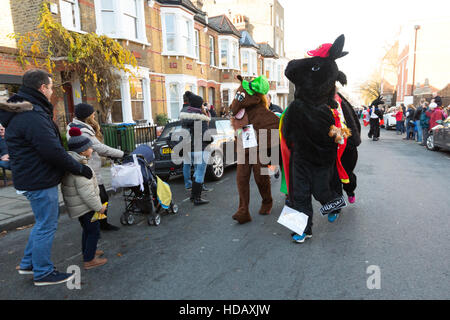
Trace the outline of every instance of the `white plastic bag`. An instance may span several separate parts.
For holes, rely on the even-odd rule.
[[[277,222],[300,235],[302,235],[307,225],[309,217],[305,214],[289,207],[285,205],[283,209]]]
[[[113,165],[111,168],[112,183],[112,187],[115,191],[119,188],[128,187],[134,187],[139,185],[142,192],[144,189],[143,182],[143,178],[141,168],[137,160],[136,155],[133,155],[134,162],[121,165]]]

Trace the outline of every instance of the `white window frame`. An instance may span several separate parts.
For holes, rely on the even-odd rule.
[[[199,30],[195,29],[194,30],[194,48],[195,56],[198,61],[201,61],[200,56],[200,34]]]
[[[191,58],[196,60],[195,54],[194,15],[176,7],[161,7],[162,36],[163,44],[163,49],[161,54],[164,56],[182,56]],[[173,14],[175,19],[175,46],[174,50],[168,50],[167,46],[167,42],[166,23],[165,18],[167,14]],[[184,49],[183,51],[182,41],[184,41],[182,34],[183,34],[182,30],[186,25],[186,20],[189,24],[188,34],[190,38],[190,42],[186,53]]]
[[[139,33],[138,28],[138,20],[139,22],[138,15],[138,11],[139,11],[137,7],[139,1],[137,0],[127,0],[130,1],[134,1],[134,2],[136,6],[136,15],[132,15],[129,13],[125,11],[125,7],[122,8],[124,9],[122,13],[125,16],[132,18],[134,21],[135,31],[134,29],[133,33],[135,32],[136,33],[136,37],[131,37],[127,36],[128,39],[136,39],[139,37],[138,34]]]
[[[219,36],[219,69],[229,69],[240,70],[239,59],[239,40],[231,36]],[[222,66],[222,60],[221,62],[222,54],[222,41],[226,41],[227,43],[227,64],[226,66]]]
[[[257,52],[255,49],[247,48],[241,48],[241,69],[242,75],[247,76],[256,76],[257,74]],[[244,57],[246,54],[248,57],[248,71],[244,73],[244,62],[245,58]]]
[[[79,4],[78,0],[59,0],[60,12],[61,22],[62,26],[68,30],[78,32],[83,31],[81,30],[80,13]],[[68,23],[68,17],[64,17],[62,9],[63,5],[66,1],[66,3],[71,3],[73,6],[73,13],[75,16],[75,18],[72,14],[70,18],[71,21],[75,20],[75,26],[68,26],[67,21]]]
[[[209,45],[210,61],[210,65],[212,66],[216,66],[215,46],[215,39],[214,37],[210,35],[209,38]]]
[[[166,92],[167,102],[167,114],[170,120],[175,120],[179,118],[173,118],[171,110],[171,103],[172,103],[170,95],[170,85],[175,83],[178,84],[178,98],[177,102],[179,102],[179,112],[181,109],[183,100],[183,96],[185,89],[187,85],[192,85],[192,92],[198,92],[197,84],[198,80],[196,77],[182,74],[167,74],[165,77]]]
[[[163,40],[165,44],[166,50],[172,52],[176,52],[177,50],[177,33],[176,31],[177,27],[176,18],[175,14],[171,13],[169,13],[162,16],[165,31],[163,36]],[[173,28],[174,28],[173,32],[168,32],[166,27],[167,23],[167,18],[172,16],[173,20]],[[173,41],[174,46],[170,51],[168,48],[168,41],[169,37],[174,40]]]
[[[150,44],[147,39],[146,31],[145,10],[144,0],[136,0],[136,15],[137,23],[136,27],[137,36],[135,39],[131,39],[128,34],[130,33],[126,31],[127,27],[124,22],[125,8],[128,2],[121,0],[112,0],[113,9],[109,12],[114,12],[114,23],[115,27],[113,32],[108,33],[104,31],[103,25],[101,0],[94,0],[95,6],[96,18],[96,22],[97,28],[96,33],[100,35],[105,35],[114,39],[122,39],[138,43],[149,46]]]
[[[133,74],[138,80],[142,80],[143,99],[144,119],[148,121],[151,124],[153,124],[150,86],[149,69],[145,67],[139,66],[137,69],[130,65],[125,65]],[[121,79],[120,84],[121,99],[122,110],[122,114],[123,122],[130,123],[134,121],[133,119],[131,101],[132,101],[131,97],[130,74],[120,71],[118,73]]]

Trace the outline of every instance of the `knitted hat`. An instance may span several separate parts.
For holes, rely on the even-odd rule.
[[[185,94],[189,102],[189,105],[194,108],[200,108],[201,110],[204,100],[203,102],[203,98],[197,95],[196,95],[189,91],[186,91]]]
[[[434,100],[438,107],[442,106],[442,100],[440,96],[436,96],[434,99]]]
[[[92,146],[92,142],[89,138],[85,137],[82,136],[82,134],[81,130],[77,127],[73,127],[69,130],[69,134],[70,138],[68,140],[68,146],[69,150],[78,153],[80,153],[86,150],[90,147]]]
[[[82,120],[86,119],[87,118],[93,113],[94,113],[94,109],[92,105],[83,103],[82,103],[75,105],[75,115],[77,119]]]

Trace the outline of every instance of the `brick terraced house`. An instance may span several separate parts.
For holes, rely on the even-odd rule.
[[[246,77],[254,77],[264,73],[270,78],[272,92],[276,92],[277,86],[280,82],[281,68],[271,61],[278,57],[267,55],[267,45],[257,45],[246,28],[238,30],[226,15],[210,17],[202,9],[202,1],[175,0],[48,0],[49,6],[54,18],[70,31],[81,33],[94,33],[107,36],[117,41],[136,57],[138,67],[133,71],[134,77],[124,73],[120,74],[120,96],[117,96],[112,107],[112,122],[133,122],[140,120],[153,124],[158,114],[167,114],[170,119],[177,119],[183,102],[182,98],[184,91],[189,90],[203,97],[205,101],[215,106],[217,113],[229,106],[239,85],[236,76],[241,73]],[[18,90],[24,70],[17,60],[17,46],[16,41],[7,36],[13,33],[23,33],[37,29],[40,8],[44,0],[17,1],[13,0],[0,0],[3,13],[0,22],[0,95],[7,96]],[[52,103],[55,105],[55,117],[61,127],[72,120],[75,104],[85,102],[98,106],[92,89],[81,90],[80,81],[75,75],[65,78],[61,69],[56,69],[53,75],[56,88]],[[282,106],[288,105],[283,100]]]

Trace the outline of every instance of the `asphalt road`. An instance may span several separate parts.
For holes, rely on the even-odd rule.
[[[81,290],[70,290],[64,285],[45,287],[34,287],[31,276],[20,275],[14,270],[22,256],[31,229],[11,232],[0,238],[0,299],[270,299],[450,299],[449,253],[450,249],[450,196],[450,152],[431,152],[411,141],[404,141],[392,131],[382,130],[380,142],[373,142],[366,137],[367,128],[363,128],[363,142],[359,149],[357,202],[344,209],[336,223],[330,223],[318,213],[319,205],[315,202],[313,237],[302,244],[292,243],[289,231],[276,222],[283,206],[283,195],[279,193],[279,181],[274,180],[272,192],[275,202],[272,214],[268,216],[257,215],[261,199],[252,181],[251,207],[253,222],[239,226],[230,218],[237,208],[238,200],[234,167],[227,169],[223,181],[207,183],[215,189],[206,196],[212,203],[195,208],[187,199],[189,195],[184,191],[182,179],[170,180],[175,202],[180,206],[179,215],[163,216],[161,226],[151,228],[144,219],[136,225],[123,227],[117,232],[104,233],[99,243],[109,261],[105,266],[87,271],[81,270]],[[81,229],[78,222],[62,214],[53,247],[53,260],[58,269],[64,271],[70,265],[82,265],[80,250]],[[118,195],[110,200],[110,215],[114,224],[119,225],[119,217],[124,208],[124,200]],[[379,289],[368,289],[368,283],[379,283]],[[376,274],[380,282],[372,282]]]

